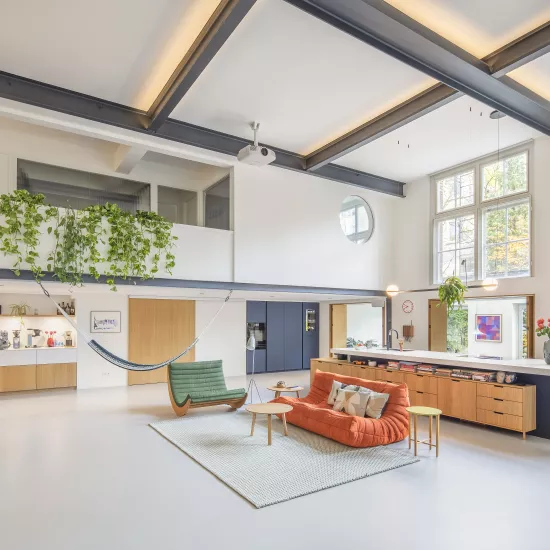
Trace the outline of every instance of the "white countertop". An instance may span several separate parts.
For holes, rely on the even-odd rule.
[[[508,359],[499,360],[491,359],[481,359],[477,357],[460,357],[451,353],[418,350],[402,352],[380,348],[365,349],[364,351],[359,351],[352,348],[331,348],[330,353],[396,361],[406,361],[454,367],[493,370],[502,370],[510,372],[550,376],[550,366],[541,359],[520,359],[516,360]]]
[[[4,352],[10,352],[8,351],[15,352],[27,351],[40,350],[40,351],[47,350],[72,350],[76,349],[76,346],[65,346],[49,347],[46,346],[42,347],[24,347],[16,349],[12,347],[4,350],[0,350],[0,354]]]
[[[77,362],[78,356],[76,347],[38,347],[36,348],[27,348],[0,350],[0,367],[7,366],[29,365],[38,364],[68,363]]]

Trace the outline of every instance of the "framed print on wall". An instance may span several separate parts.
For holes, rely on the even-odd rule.
[[[499,314],[495,315],[476,315],[476,325],[475,340],[479,342],[487,342],[502,343],[502,331],[501,327],[502,323],[502,315]]]
[[[90,333],[121,333],[121,311],[91,311],[90,328]]]

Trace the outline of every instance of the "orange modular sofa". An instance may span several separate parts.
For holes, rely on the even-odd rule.
[[[403,440],[409,434],[409,418],[405,408],[409,406],[408,389],[406,385],[372,381],[327,372],[317,371],[309,393],[305,398],[295,398],[282,396],[272,401],[292,405],[294,410],[286,414],[287,421],[309,431],[314,432],[352,447],[371,447],[388,444]],[[354,416],[335,411],[327,401],[334,380],[347,384],[365,387],[380,393],[388,393],[390,396],[380,419]]]

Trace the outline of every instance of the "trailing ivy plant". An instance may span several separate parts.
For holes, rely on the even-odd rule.
[[[55,241],[54,247],[47,257],[47,271],[60,281],[76,286],[82,286],[84,275],[88,273],[97,280],[104,274],[112,290],[116,290],[115,280],[133,278],[148,279],[154,277],[159,270],[162,262],[165,269],[169,274],[175,265],[174,242],[177,238],[172,235],[172,223],[155,213],[139,211],[134,215],[121,209],[118,205],[110,204],[90,206],[82,210],[75,210],[70,206],[62,209],[45,204],[44,195],[33,195],[24,190],[18,190],[11,194],[0,196],[0,215],[4,223],[0,223],[0,250],[6,255],[14,257],[13,271],[19,276],[22,264],[27,264],[39,281],[44,275],[37,249],[42,235],[41,226],[47,227],[47,233],[53,236]]]
[[[438,293],[440,302],[438,307],[442,304],[446,304],[449,311],[454,309],[455,305],[458,306],[465,302],[464,295],[467,290],[467,288],[459,277],[451,276],[446,279],[444,283],[440,285]]]

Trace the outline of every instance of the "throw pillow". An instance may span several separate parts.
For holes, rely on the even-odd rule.
[[[344,401],[344,411],[350,415],[354,416],[365,417],[366,411],[370,397],[370,393],[364,392],[360,390],[354,392],[350,392],[343,390],[346,394],[346,398]],[[347,393],[352,394],[348,397]],[[339,393],[343,392],[341,389]]]
[[[342,388],[338,390],[336,396],[335,401],[333,406],[333,410],[340,412],[345,412],[346,404],[348,400],[350,400],[353,395],[358,392],[354,389],[356,387],[348,387],[344,389]]]
[[[354,389],[357,390],[359,386],[353,386],[344,384],[338,381],[333,381],[331,391],[328,397],[327,402],[329,405],[334,405],[334,404],[338,390],[342,388]]]
[[[388,400],[391,395],[383,393],[379,393],[363,388],[361,389],[369,392],[369,397],[366,409],[366,416],[377,419],[379,419],[381,416]]]

